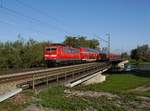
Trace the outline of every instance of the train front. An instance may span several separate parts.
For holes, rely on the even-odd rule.
[[[47,46],[46,48],[45,46],[44,53],[44,60],[45,60],[47,65],[50,66],[55,64],[57,57],[57,47],[51,46]]]

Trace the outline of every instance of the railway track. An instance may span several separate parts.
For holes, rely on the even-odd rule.
[[[92,68],[92,67],[101,65],[102,67],[104,64],[105,63],[99,64],[101,63],[89,63],[85,64],[75,65],[69,66],[56,68],[44,69],[35,71],[31,71],[27,72],[18,73],[3,75],[0,76],[0,84],[7,82],[17,81],[18,80],[25,79],[29,79],[33,78],[33,76],[36,78],[42,78],[46,76],[49,77],[55,76],[62,75],[65,73],[68,74],[72,72],[79,71],[77,72],[81,71],[81,70],[86,68],[87,69]]]
[[[5,75],[1,75],[0,78],[0,87],[3,87],[2,83],[3,84],[6,84],[7,87],[7,84],[12,83],[10,84],[14,83],[15,86],[17,86],[21,87],[26,86],[27,83],[29,88],[29,86],[32,86],[47,82],[46,83],[48,84],[49,81],[56,80],[58,83],[58,80],[62,79],[67,80],[68,77],[72,77],[70,78],[75,79],[76,76],[81,76],[86,74],[84,73],[87,73],[91,71],[93,71],[93,72],[102,70],[110,65],[107,63],[101,63],[93,62],[95,63],[90,63],[75,65],[63,67],[54,68],[48,69],[44,69],[35,71],[31,71],[27,72],[17,73]],[[0,88],[1,89],[3,88]]]
[[[46,67],[42,66],[44,67],[37,67],[31,68],[19,69],[15,69],[1,70],[0,73],[0,77],[2,75],[6,75],[15,73],[26,72],[40,70],[48,68]]]
[[[34,89],[35,89],[35,86],[41,84],[45,83],[48,84],[53,81],[56,82],[61,82],[59,81],[66,83],[64,82],[72,80],[71,81],[86,77],[87,76],[92,75],[92,74],[110,67],[110,64],[108,63],[101,63],[96,62],[92,63],[81,64],[69,66],[55,68],[45,69],[35,71],[31,71],[27,72],[17,73],[5,75],[1,75],[0,78],[0,96],[3,97],[2,95],[4,95],[9,92],[17,88],[25,89],[31,87]]]

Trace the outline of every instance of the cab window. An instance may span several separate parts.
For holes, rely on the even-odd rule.
[[[57,48],[46,48],[46,51],[52,51],[52,52],[57,50],[55,49]]]

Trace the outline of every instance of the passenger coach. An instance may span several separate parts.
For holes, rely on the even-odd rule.
[[[48,66],[50,66],[58,64],[70,64],[70,63],[74,64],[83,62],[96,61],[99,57],[99,55],[97,51],[93,49],[80,47],[81,48],[75,48],[62,44],[50,44],[46,46],[44,52],[44,58]]]

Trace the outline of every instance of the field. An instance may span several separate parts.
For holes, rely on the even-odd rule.
[[[98,84],[89,85],[85,87],[77,87],[77,89],[84,90],[99,91],[103,91],[115,93],[137,93],[135,89],[135,91],[131,89],[134,89],[141,86],[144,87],[150,87],[150,74],[112,74],[114,75],[110,75],[107,77],[105,82]],[[145,94],[150,97],[150,94],[147,95],[147,91],[145,91],[146,92],[141,91],[143,94],[143,95]],[[140,91],[138,92],[140,95]],[[150,90],[148,90],[149,93],[150,91]]]
[[[65,88],[64,86],[60,85],[49,86],[49,88],[35,93],[31,91],[26,91],[13,98],[10,99],[0,104],[0,110],[7,109],[9,109],[4,111],[18,111],[25,108],[26,109],[41,109],[44,111],[52,110],[55,111],[122,111],[127,110],[138,111],[136,110],[142,111],[146,111],[150,110],[150,77],[149,75],[129,74],[115,74],[107,76],[107,81],[102,83],[85,86],[79,86],[72,89]],[[21,98],[22,101],[18,102]],[[8,107],[13,107],[11,108]]]

